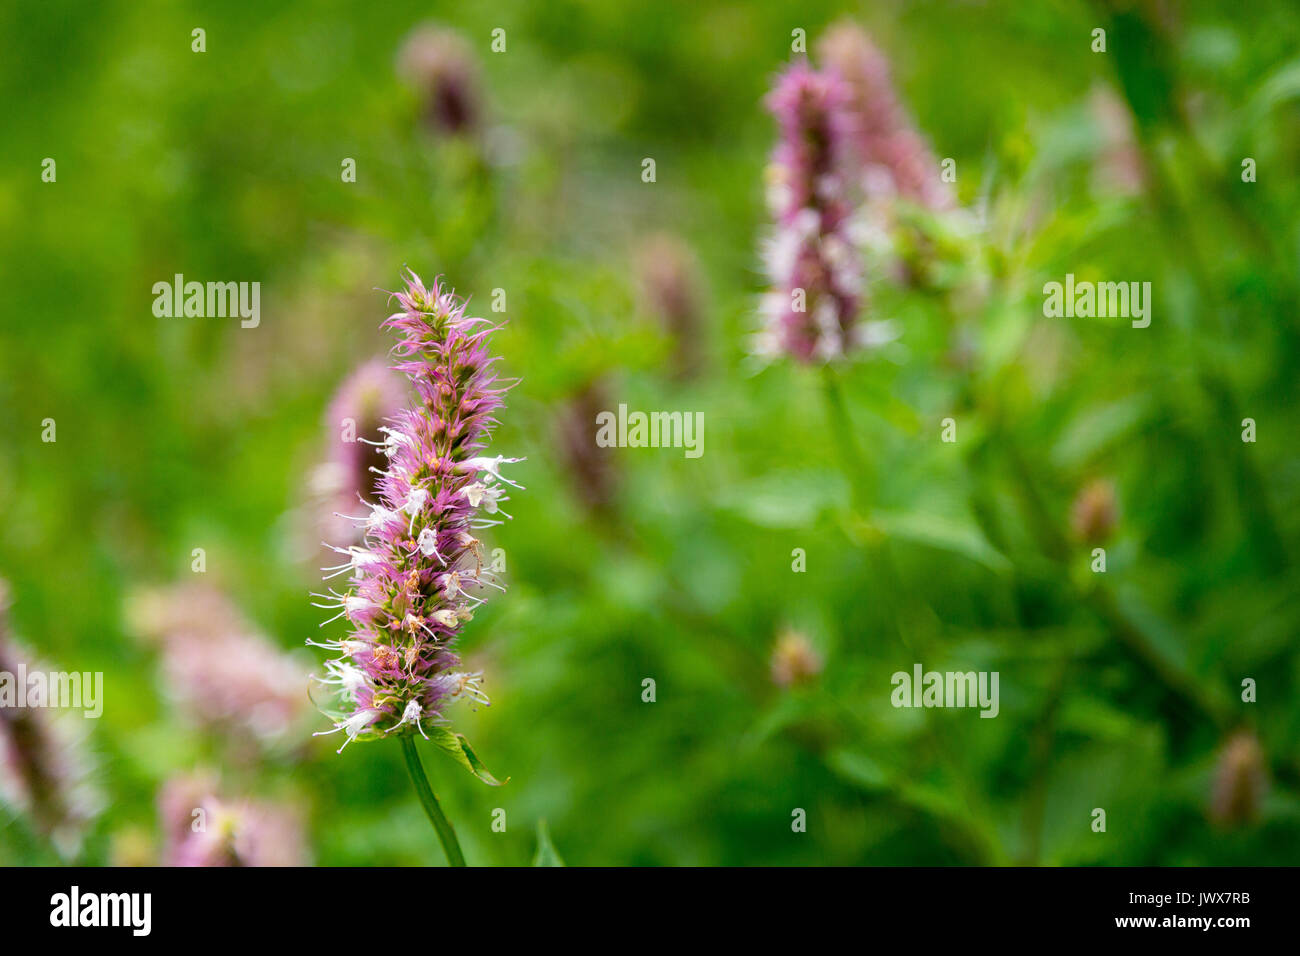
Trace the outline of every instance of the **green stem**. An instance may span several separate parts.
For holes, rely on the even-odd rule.
[[[865,508],[870,501],[873,483],[873,476],[858,447],[854,431],[834,369],[828,365],[823,372],[824,389],[834,441],[839,453],[857,507]]]
[[[437,798],[430,787],[412,735],[407,735],[400,738],[406,765],[419,799],[438,836],[448,860],[450,866],[465,867],[466,863],[453,828],[441,808]]]

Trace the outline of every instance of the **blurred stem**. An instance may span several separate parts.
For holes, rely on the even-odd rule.
[[[1059,530],[1034,478],[1028,463],[1008,434],[1003,433],[1004,449],[1010,461],[1015,479],[1013,484],[1025,509],[1034,535],[1042,552],[1053,561],[1063,564],[1068,561],[1070,550],[1068,542],[1063,532]]]
[[[1071,662],[1068,657],[1060,661],[1050,684],[1044,709],[1030,737],[1029,750],[1032,777],[1024,808],[1024,864],[1034,866],[1041,862],[1043,824],[1046,812],[1048,780],[1051,767],[1052,752],[1056,731],[1057,717],[1067,684],[1067,677]]]
[[[439,838],[450,866],[465,867],[466,863],[453,828],[441,808],[436,796],[430,788],[413,736],[407,735],[400,738],[406,765],[419,799]]]
[[[836,371],[832,366],[828,365],[823,368],[823,382],[831,430],[834,434],[834,442],[839,452],[843,467],[849,479],[855,506],[865,508],[870,496],[871,473],[858,447]]]

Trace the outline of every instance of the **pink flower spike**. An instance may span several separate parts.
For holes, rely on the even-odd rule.
[[[860,253],[851,224],[853,175],[849,138],[853,120],[848,108],[850,89],[837,75],[817,71],[803,61],[790,66],[779,78],[766,103],[778,120],[780,139],[769,168],[769,201],[777,225],[763,250],[771,291],[761,302],[765,327],[758,340],[758,352],[765,355],[784,354],[803,362],[834,359],[847,353],[858,341],[857,325],[863,296]]]
[[[377,501],[370,503],[362,545],[339,549],[349,561],[328,571],[352,571],[351,589],[343,595],[326,595],[326,609],[339,608],[352,627],[348,639],[321,643],[342,655],[326,665],[330,675],[320,683],[330,685],[342,703],[329,733],[344,732],[343,748],[353,741],[425,733],[423,723],[443,721],[442,709],[459,694],[486,702],[477,680],[462,677],[455,648],[461,627],[483,601],[464,592],[469,584],[496,584],[483,579],[482,544],[470,531],[487,523],[478,513],[495,513],[504,496],[498,483],[523,488],[501,474],[501,467],[523,459],[486,454],[486,444],[505,390],[497,377],[487,343],[495,328],[482,319],[466,315],[464,303],[435,281],[430,287],[410,272],[404,288],[391,296],[402,308],[383,323],[399,335],[393,353],[401,359],[392,368],[409,376],[418,401],[388,417],[381,443],[386,463],[377,480]]]

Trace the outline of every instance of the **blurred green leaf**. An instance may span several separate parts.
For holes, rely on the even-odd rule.
[[[548,825],[545,819],[541,817],[537,824],[537,848],[532,865],[536,867],[564,867],[565,864],[555,848],[551,839]]]
[[[754,524],[771,529],[800,529],[813,524],[823,513],[844,508],[849,500],[848,483],[840,474],[833,472],[777,472],[739,483],[723,491],[719,496],[719,504],[736,512]]]
[[[1000,575],[1010,570],[1011,563],[990,544],[974,523],[936,514],[918,513],[892,513],[872,512],[871,524],[887,536],[941,550],[967,558]]]

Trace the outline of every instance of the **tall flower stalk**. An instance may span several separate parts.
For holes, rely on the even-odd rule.
[[[445,708],[459,698],[487,705],[480,674],[463,671],[455,647],[462,627],[484,601],[488,589],[505,590],[485,564],[478,530],[499,524],[508,487],[521,487],[501,473],[502,467],[522,459],[487,456],[486,447],[505,390],[494,370],[487,339],[497,329],[484,319],[467,316],[464,303],[436,282],[428,289],[414,273],[408,273],[405,289],[392,294],[400,307],[383,325],[399,333],[394,369],[410,377],[419,401],[388,419],[381,444],[386,460],[377,483],[377,501],[364,503],[369,512],[355,519],[364,531],[363,543],[335,549],[346,559],[331,572],[350,575],[348,589],[318,596],[352,627],[347,637],[318,644],[341,655],[327,662],[325,683],[337,687],[340,708],[328,711],[345,742],[396,737],[402,740],[407,764],[419,796],[454,866],[465,863],[454,834],[425,779],[412,735],[432,740],[486,782],[495,784],[463,737],[446,729]]]
[[[768,170],[768,202],[777,226],[762,248],[770,287],[760,304],[765,327],[758,337],[756,352],[761,356],[787,356],[801,363],[825,362],[825,394],[831,428],[857,498],[864,499],[870,483],[867,466],[859,454],[832,361],[849,355],[858,349],[883,345],[894,337],[892,322],[862,320],[866,296],[863,262],[861,207],[863,195],[860,157],[853,145],[860,119],[853,110],[853,89],[837,72],[816,70],[804,60],[793,64],[779,76],[765,103],[778,121],[779,140]]]

